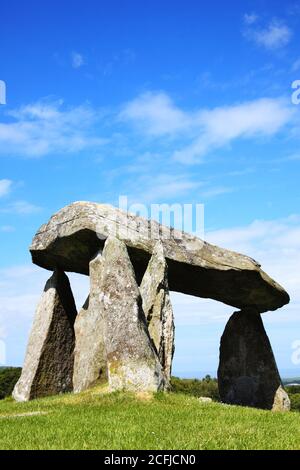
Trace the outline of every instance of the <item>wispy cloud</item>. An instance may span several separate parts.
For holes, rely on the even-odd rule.
[[[274,220],[256,220],[247,226],[235,227],[230,229],[220,230],[208,233],[206,237],[208,241],[225,247],[226,248],[245,253],[261,262],[263,269],[271,275],[287,289],[292,298],[292,302],[296,302],[300,305],[300,295],[299,291],[300,279],[299,267],[300,259],[300,219],[299,215],[292,215],[286,218]]]
[[[243,16],[244,22],[248,25],[252,25],[258,21],[259,17],[256,13],[252,12],[253,13],[248,13],[244,14],[244,18]]]
[[[0,197],[6,196],[10,191],[12,186],[12,181],[8,179],[4,179],[0,180]]]
[[[121,120],[133,123],[138,131],[152,137],[161,137],[165,136],[180,140],[178,148],[173,154],[174,160],[189,164],[199,162],[206,154],[215,149],[226,146],[237,139],[254,138],[273,135],[280,131],[285,125],[291,121],[295,111],[288,101],[280,98],[276,99],[265,98],[240,104],[210,109],[200,109],[190,112],[181,109],[176,106],[169,96],[164,93],[146,93],[135,99],[124,107],[119,116]],[[182,141],[187,142],[183,147]]]
[[[11,233],[15,231],[15,228],[13,226],[9,225],[3,225],[1,226],[0,227],[0,232],[5,233]]]
[[[103,139],[94,134],[94,124],[100,120],[102,116],[100,112],[87,105],[83,105],[75,107],[65,108],[62,101],[50,102],[41,101],[12,110],[7,113],[10,117],[10,121],[0,123],[0,154],[21,156],[28,157],[38,157],[50,154],[69,153],[79,152],[88,148],[98,148],[107,142]]]
[[[15,201],[10,203],[4,207],[0,209],[1,214],[2,213],[7,213],[21,215],[28,215],[36,213],[42,210],[41,209],[40,207],[30,203],[26,201],[21,200],[19,201]]]
[[[203,183],[192,180],[191,176],[185,175],[159,174],[152,177],[144,174],[138,178],[138,181],[135,180],[135,190],[132,190],[131,199],[141,201],[144,203],[163,202],[182,197],[192,191],[198,190],[202,185]],[[141,188],[137,190],[136,188]]]
[[[277,133],[291,120],[294,110],[291,109],[290,105],[283,100],[279,99],[261,99],[227,107],[222,107],[211,110],[203,111],[199,113],[199,136],[187,147],[174,153],[175,159],[184,163],[192,163],[203,157],[212,150],[226,146],[235,140],[240,139],[244,139],[257,138],[265,136],[271,136]]]
[[[149,134],[156,136],[157,135],[170,135],[179,132],[185,131],[190,129],[192,124],[191,116],[185,112],[176,107],[170,97],[166,94],[162,92],[148,92],[139,96],[124,106],[119,116],[120,120],[125,121],[131,121],[135,123],[139,129],[144,131]]]
[[[168,94],[161,92],[146,92],[122,106],[120,112],[95,109],[89,104],[68,108],[60,101],[53,102],[41,101],[6,112],[6,122],[0,123],[0,154],[27,157],[41,157],[46,155],[75,154],[89,149],[97,153],[110,141],[122,151],[130,146],[131,132],[128,133],[128,125],[132,126],[141,136],[156,140],[156,152],[161,152],[174,161],[190,164],[199,163],[209,152],[229,145],[237,139],[251,139],[274,135],[291,122],[296,111],[289,101],[279,98],[264,98],[210,109],[196,108],[192,110],[186,110],[177,106]]]
[[[85,60],[82,54],[73,51],[71,55],[71,60],[72,66],[74,69],[78,69],[85,65]]]
[[[291,40],[293,33],[291,29],[287,25],[282,22],[278,20],[274,19],[269,24],[264,27],[253,26],[257,22],[249,23],[248,24],[249,27],[244,32],[246,38],[247,38],[258,45],[263,47],[268,50],[275,50],[283,48],[289,44]]]
[[[226,194],[231,193],[234,191],[234,188],[227,187],[223,186],[219,186],[215,187],[211,187],[207,189],[202,192],[202,195],[205,199],[212,198],[222,195]]]

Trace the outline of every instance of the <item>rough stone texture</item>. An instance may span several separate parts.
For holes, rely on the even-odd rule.
[[[109,385],[111,390],[147,391],[152,392],[164,388],[164,380],[162,368],[148,333],[145,316],[142,307],[142,302],[138,286],[136,282],[133,268],[124,243],[114,238],[108,238],[105,244],[102,260],[101,300],[105,316],[105,337]]]
[[[89,274],[90,272],[90,294],[85,304],[77,316],[75,323],[75,329],[76,345],[74,355],[74,368],[73,383],[75,392],[80,392],[93,386],[107,378],[105,345],[104,340],[104,323],[103,310],[100,303],[101,285],[101,254],[98,254],[90,263]]]
[[[143,218],[128,214],[111,206],[85,202],[77,202],[64,208],[52,217],[48,223],[40,228],[33,240],[31,248],[33,263],[51,270],[58,266],[65,270],[88,274],[89,262],[96,253],[103,248],[106,237],[113,235],[126,242],[139,284],[141,281],[158,238],[162,240],[169,269],[169,286],[171,290],[206,298],[211,298],[239,308],[254,307],[260,312],[275,310],[289,302],[289,297],[285,290],[263,272],[259,264],[250,258],[209,244],[189,234],[183,234]]]
[[[242,311],[234,313],[227,323],[224,333],[221,339],[220,354],[220,361],[218,373],[218,383],[221,400],[225,403],[254,407],[265,409],[272,409],[275,401],[278,410],[280,400],[284,409],[283,395],[277,391],[281,386],[281,381],[276,364],[270,343],[264,328],[260,314],[256,311],[252,309],[246,309]]]
[[[275,396],[274,402],[273,404],[272,411],[277,412],[281,412],[290,411],[291,407],[291,403],[289,397],[287,393],[283,388],[281,385],[277,390]]]
[[[153,341],[160,361],[164,371],[167,383],[169,383],[171,376],[172,361],[174,353],[174,337],[175,331],[173,311],[170,299],[168,284],[168,267],[164,255],[164,251],[162,243],[158,242],[155,247],[149,264],[142,281],[140,288],[143,304],[143,309],[147,320],[150,337]]]
[[[14,389],[13,396],[17,401],[27,401],[31,399],[72,391],[73,359],[75,338],[74,331],[74,322],[77,314],[75,304],[67,276],[62,271],[55,271],[46,284],[43,294],[37,309],[28,345],[21,377]]]

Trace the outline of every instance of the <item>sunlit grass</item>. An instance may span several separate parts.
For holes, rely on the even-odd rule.
[[[226,406],[218,403],[202,404],[197,398],[179,394],[159,394],[155,395],[141,394],[137,396],[121,393],[108,394],[105,386],[77,395],[67,395],[38,400],[28,403],[16,403],[9,399],[0,402],[0,449],[174,449],[300,449],[300,413],[277,414],[270,412],[244,408]]]

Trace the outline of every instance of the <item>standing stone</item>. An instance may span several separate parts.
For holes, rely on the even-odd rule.
[[[164,378],[162,368],[148,332],[144,313],[142,307],[142,301],[132,265],[125,244],[115,238],[109,237],[105,244],[102,257],[102,279],[101,286],[102,290],[101,299],[105,316],[105,338],[109,384],[111,390],[145,391],[154,392],[164,388]]]
[[[281,381],[270,343],[264,328],[261,316],[255,309],[245,309],[240,312],[234,313],[228,322],[221,340],[220,353],[220,363],[218,373],[219,390],[221,399],[224,403],[254,407],[271,410],[276,404],[276,410],[286,410],[290,408],[289,398],[281,385]]]
[[[75,320],[75,331],[76,343],[74,355],[74,368],[73,383],[75,392],[80,392],[89,388],[106,379],[106,358],[104,338],[104,324],[103,309],[100,302],[101,286],[101,254],[98,254],[90,263],[89,267],[90,281],[90,294],[85,304]]]
[[[272,411],[277,412],[281,412],[290,411],[291,407],[291,403],[289,397],[287,393],[282,386],[283,385],[280,385],[277,390],[275,396]]]
[[[15,387],[13,397],[18,401],[26,401],[37,398],[72,391],[73,387],[72,382],[75,338],[74,331],[74,323],[77,313],[75,304],[68,278],[63,271],[56,270],[46,284],[44,291],[37,309],[28,345],[21,377]]]
[[[147,321],[150,336],[154,344],[166,378],[166,382],[168,386],[171,377],[172,361],[174,353],[174,337],[175,331],[173,310],[171,304],[168,283],[168,269],[166,260],[164,256],[164,251],[162,243],[158,242],[155,247],[151,258],[140,287],[140,290],[143,302],[143,308]]]

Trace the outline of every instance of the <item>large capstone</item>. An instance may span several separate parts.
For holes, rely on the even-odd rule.
[[[155,247],[150,261],[142,281],[140,288],[143,304],[143,309],[147,320],[149,333],[154,344],[165,374],[167,384],[169,383],[171,376],[172,361],[174,352],[174,335],[175,331],[173,311],[170,299],[168,283],[168,269],[165,257],[162,243],[158,242]]]
[[[105,338],[109,384],[111,390],[145,391],[154,392],[164,388],[164,376],[162,368],[151,340],[148,331],[140,293],[135,277],[134,271],[124,243],[112,237],[107,240],[104,248],[102,260],[101,301],[105,317]]]
[[[221,340],[220,351],[220,362],[218,372],[218,381],[221,400],[225,403],[267,409],[285,410],[289,409],[289,399],[281,384],[281,381],[270,343],[264,328],[260,313],[253,309],[245,309],[240,312],[234,313],[228,322]]]
[[[106,358],[104,338],[104,322],[103,311],[100,300],[101,288],[101,254],[98,254],[90,263],[89,267],[90,281],[90,293],[88,299],[76,318],[75,325],[76,346],[74,356],[74,368],[73,383],[75,392],[80,392],[89,388],[106,379],[107,375],[106,370]]]
[[[135,270],[137,280],[139,285],[157,242],[161,238],[168,265],[168,278],[170,290],[195,296],[214,299],[241,309],[250,305],[261,312],[278,309],[290,301],[286,291],[263,271],[258,263],[246,256],[210,244],[190,234],[168,228],[155,222],[128,213],[108,205],[85,202],[78,202],[67,206],[51,217],[48,223],[42,226],[34,237],[30,250],[35,264],[50,270],[58,266],[65,271],[88,274],[90,260],[101,250],[107,237],[114,236],[125,242]]]
[[[25,401],[36,398],[72,391],[73,387],[72,383],[75,339],[74,330],[74,322],[77,314],[74,300],[68,279],[64,272],[57,270],[47,282],[37,309],[28,345],[24,364],[21,376],[13,392],[13,397],[18,401]]]

